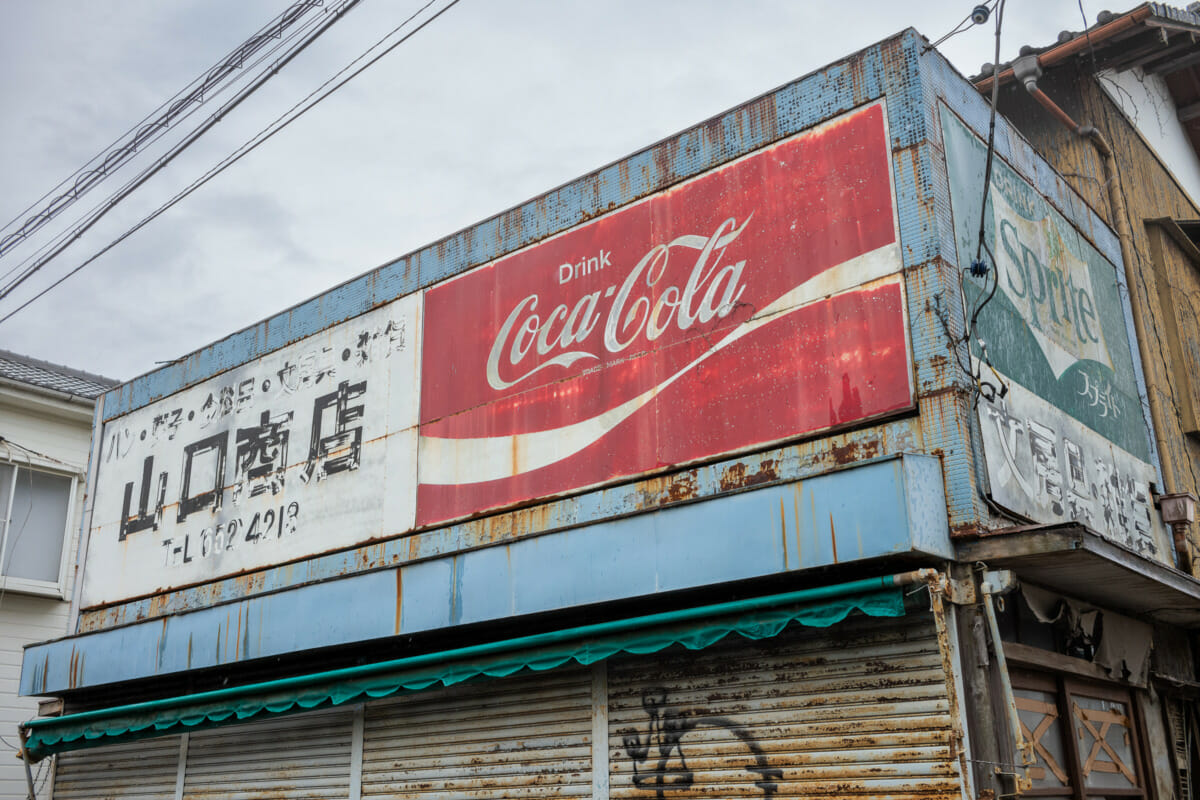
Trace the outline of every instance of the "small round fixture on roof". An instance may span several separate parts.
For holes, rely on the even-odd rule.
[[[986,5],[981,4],[975,6],[971,13],[971,19],[974,24],[978,25],[982,25],[989,19],[990,11]]]

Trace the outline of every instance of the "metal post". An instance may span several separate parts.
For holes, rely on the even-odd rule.
[[[18,725],[18,739],[20,754],[23,762],[28,792],[28,800],[36,800],[36,796],[33,777],[30,760],[25,746],[27,733],[23,725]]]
[[[1003,646],[993,604],[993,596],[1003,591],[1002,583],[996,573],[987,573],[980,587],[984,597],[982,602],[993,646],[1009,723],[1017,750],[1020,754],[1022,766],[1027,767],[1036,763],[1033,747],[1025,738],[1018,712]],[[1015,791],[1013,796],[1019,795],[1029,786],[1028,771],[1025,776],[1014,774]]]

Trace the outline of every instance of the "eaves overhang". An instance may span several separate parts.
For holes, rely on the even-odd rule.
[[[1089,72],[1100,73],[1109,70],[1119,72],[1134,69],[1162,78],[1174,104],[1178,119],[1196,152],[1200,155],[1200,12],[1157,3],[1144,3],[1123,14],[1115,15],[1104,12],[1099,23],[1081,32],[1063,32],[1056,43],[1044,47],[1026,46],[1021,49],[1022,54],[1036,55],[1038,66],[1047,70],[1072,61],[1079,63]],[[990,94],[994,80],[1003,86],[1015,79],[1011,64],[1001,64],[998,74],[993,74],[989,66],[971,81],[980,92]]]
[[[1112,68],[1120,70],[1146,63],[1167,60],[1196,43],[1190,38],[1200,27],[1200,16],[1157,3],[1144,3],[1125,13],[1111,17],[1081,32],[1062,32],[1058,41],[1045,47],[1023,46],[1021,54],[1035,54],[1041,68],[1050,68],[1078,57],[1094,60],[1097,69]],[[990,92],[994,79],[1003,86],[1016,78],[1011,63],[1002,63],[998,74],[992,74],[991,65],[970,80],[980,92]]]
[[[1011,569],[1019,578],[1101,606],[1169,625],[1195,629],[1200,627],[1200,582],[1185,573],[1153,561],[1109,541],[1081,525],[1070,524],[998,531],[971,541],[959,541],[956,549],[959,560],[985,563],[990,569]]]

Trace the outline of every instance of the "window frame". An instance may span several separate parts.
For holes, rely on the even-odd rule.
[[[1127,798],[1134,800],[1155,800],[1156,789],[1145,747],[1144,719],[1135,687],[1092,680],[1058,672],[1026,669],[1013,669],[1009,676],[1013,688],[1054,693],[1061,728],[1063,753],[1069,763],[1064,765],[1071,781],[1069,786],[1059,789],[1053,787],[1024,790],[1023,795],[1030,797],[1061,798],[1069,796],[1073,800],[1101,800],[1108,797]],[[1076,730],[1076,720],[1072,712],[1072,703],[1077,696],[1125,703],[1130,720],[1130,751],[1138,782],[1136,788],[1087,787],[1083,779],[1083,762]]]
[[[73,540],[72,531],[76,524],[75,513],[80,480],[79,472],[61,466],[54,468],[41,463],[41,459],[17,460],[9,458],[0,458],[0,465],[12,467],[6,506],[0,510],[0,593],[10,592],[67,601],[66,580]],[[69,480],[66,511],[66,520],[62,534],[62,546],[57,581],[46,581],[5,575],[2,570],[8,555],[8,541],[16,492],[18,477],[23,469]]]

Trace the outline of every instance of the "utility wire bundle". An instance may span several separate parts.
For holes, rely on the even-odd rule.
[[[326,5],[326,0],[297,0],[246,41],[132,127],[123,136],[0,229],[0,264],[46,225],[142,155],[169,132],[183,129],[183,134],[163,153],[36,251],[0,275],[0,302],[9,297],[18,287],[62,253],[126,197],[174,159],[259,88],[362,0],[341,0]],[[431,0],[285,115],[286,121],[277,120],[178,195],[115,240],[0,319],[2,323],[103,254],[253,148],[377,60],[378,56],[302,109],[302,105],[405,26],[435,1]],[[196,118],[197,113],[231,91],[233,95],[207,116]],[[458,1],[454,0],[420,25],[419,30]]]

